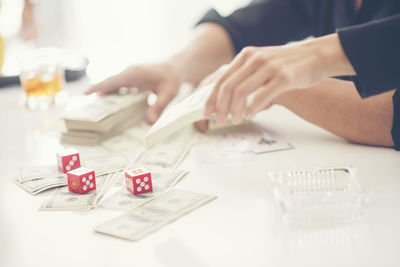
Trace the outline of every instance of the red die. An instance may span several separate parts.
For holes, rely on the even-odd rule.
[[[138,169],[127,170],[125,173],[125,177],[128,191],[135,195],[151,192],[153,191],[152,186],[151,174],[150,171],[149,171],[144,168],[136,168]]]
[[[80,194],[86,193],[96,189],[95,172],[92,170],[84,167],[80,167],[80,168],[74,170],[67,173],[68,187],[69,191],[72,192]]]
[[[65,149],[57,153],[57,160],[58,170],[64,173],[78,168],[81,166],[80,163],[79,153],[76,149],[70,148],[69,149]]]

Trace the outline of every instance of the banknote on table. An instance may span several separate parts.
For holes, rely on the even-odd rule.
[[[122,122],[128,120],[134,115],[139,114],[143,114],[143,110],[146,106],[146,102],[148,93],[144,92],[143,93],[133,94],[127,94],[123,95],[119,94],[115,94],[99,97],[93,95],[87,96],[79,96],[70,101],[66,107],[65,112],[62,116],[68,129],[73,130],[80,130],[91,131],[106,132]]]
[[[49,177],[30,180],[24,181],[26,182],[21,182],[18,177],[15,179],[15,183],[30,194],[35,195],[44,191],[54,188],[67,185],[67,180],[64,174],[59,176],[53,176]]]
[[[121,187],[118,191],[111,195],[102,199],[98,206],[100,208],[116,210],[128,210],[141,205],[154,197],[161,192],[163,192],[171,188],[181,180],[189,171],[176,169],[156,168],[151,168],[152,175],[153,193],[143,194],[135,196],[127,191],[124,176],[120,177],[116,183]]]
[[[133,125],[135,125],[139,122],[144,118],[144,113],[136,111],[136,113],[131,114],[127,114],[127,118],[123,120],[119,123],[115,125],[110,129],[106,131],[81,130],[72,129],[68,129],[61,134],[61,142],[65,143],[69,143],[87,145],[97,145],[123,132],[128,129]],[[114,116],[110,116],[111,120]]]
[[[95,172],[96,176],[108,173],[117,171],[126,168],[129,163],[129,162],[124,156],[120,155],[102,155],[104,156],[95,157],[87,159],[84,160],[82,166],[95,170]]]
[[[204,106],[206,101],[214,86],[214,84],[210,84],[198,90],[194,93],[179,103],[171,107],[163,112],[163,113],[153,126],[150,129],[146,135],[144,141],[146,147],[149,148],[153,147],[154,145],[158,143],[171,134],[184,127],[194,122],[205,118],[203,114],[204,112]]]
[[[158,230],[164,226],[174,221],[188,213],[198,208],[215,199],[217,197],[212,195],[207,195],[174,189],[158,196],[151,200],[136,208],[131,210],[124,214],[105,223],[95,227],[95,231],[101,233],[129,240],[136,241]]]
[[[153,148],[148,150],[143,151],[143,153],[137,158],[135,162],[144,165],[148,166],[150,169],[154,167],[169,168],[176,168],[181,162],[188,153],[190,149],[190,147],[184,145],[179,147],[159,146]]]
[[[149,149],[142,152],[135,161],[137,163],[141,163],[150,167],[177,168],[180,164],[190,152],[193,146],[204,142],[209,141],[209,138],[198,132],[191,127],[190,128],[186,128],[179,131],[175,132],[166,138],[159,144]]]
[[[69,192],[67,186],[63,187],[57,189],[51,197],[44,202],[40,208],[41,211],[50,210],[89,210],[95,208],[98,202],[111,187],[118,177],[123,175],[123,171],[118,171],[112,173],[101,175],[96,177],[96,190],[94,190],[85,194],[77,194]]]
[[[101,146],[105,147],[108,151],[113,152],[122,152],[127,150],[138,149],[139,149],[144,146],[134,137],[132,136],[127,132],[124,132],[120,134],[110,138],[106,140],[101,143]]]
[[[18,181],[22,183],[28,181],[30,181],[48,177],[54,177],[61,176],[64,174],[60,172],[59,173],[57,166],[53,165],[48,165],[50,166],[40,166],[24,167],[19,169],[19,176]]]
[[[58,171],[57,165],[52,165],[50,166],[46,166],[24,167],[19,170],[19,177],[15,178],[15,183],[28,192],[35,195],[49,189],[67,185],[66,175]],[[128,161],[125,157],[118,155],[107,155],[94,158],[90,158],[82,161],[82,166],[84,166],[95,170],[97,176],[118,171],[124,169],[128,165]]]

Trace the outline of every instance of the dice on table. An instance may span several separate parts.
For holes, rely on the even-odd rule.
[[[135,195],[151,192],[153,191],[152,184],[151,176],[151,172],[147,170],[144,168],[138,168],[134,169],[128,170],[125,173],[125,177],[127,188],[128,191]]]
[[[95,173],[94,170],[88,169],[90,168],[81,167],[74,170],[67,172],[68,188],[70,192],[78,193],[79,194],[83,194],[91,191],[96,189]]]
[[[76,169],[80,167],[80,160],[79,153],[76,149],[70,148],[69,149],[65,149],[57,153],[57,160],[58,170],[64,173]]]

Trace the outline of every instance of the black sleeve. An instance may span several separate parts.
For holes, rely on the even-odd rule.
[[[219,24],[226,29],[232,40],[236,53],[246,46],[260,46],[279,45],[284,44],[290,41],[299,40],[312,35],[312,1],[308,0],[266,0],[262,1],[253,1],[248,5],[235,11],[231,14],[225,17],[221,16],[216,10],[210,10],[198,23],[210,22]]]
[[[393,107],[394,112],[393,117],[393,122],[391,134],[392,134],[392,138],[394,142],[396,150],[400,150],[400,90],[398,89],[393,96]]]
[[[400,15],[396,15],[385,19],[378,20],[356,26],[338,30],[338,35],[345,53],[355,70],[357,74],[354,81],[361,96],[366,97],[377,94],[400,87],[400,69],[399,65],[400,59]]]

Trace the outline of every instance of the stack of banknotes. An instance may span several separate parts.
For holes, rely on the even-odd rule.
[[[65,121],[67,130],[61,134],[61,141],[65,143],[70,143],[86,145],[95,145],[117,134],[122,132],[141,120],[144,116],[147,103],[147,93],[141,93],[120,95],[122,94],[109,95],[101,97],[94,95],[73,97],[70,102],[61,118]]]

